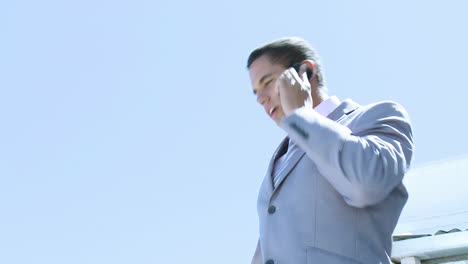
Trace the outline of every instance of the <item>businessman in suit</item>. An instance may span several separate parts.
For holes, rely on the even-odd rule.
[[[349,99],[341,101],[335,96],[329,96],[324,81],[322,67],[315,52],[305,40],[298,38],[283,38],[266,44],[251,52],[247,65],[253,90],[268,116],[288,134],[274,153],[260,188],[257,204],[259,219],[259,240],[251,263],[273,264],[302,263],[334,264],[361,263],[365,264],[390,263],[392,233],[408,196],[402,180],[410,165],[414,148],[410,121],[406,112],[399,104],[387,101],[362,106]]]

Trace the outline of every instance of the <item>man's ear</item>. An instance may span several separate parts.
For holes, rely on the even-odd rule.
[[[315,74],[315,65],[314,61],[310,60],[305,60],[301,62],[301,67],[303,70],[303,71],[307,73],[308,80],[311,81],[313,78]]]
[[[315,62],[312,60],[305,60],[301,63],[304,64],[306,64],[309,69],[313,72],[314,75],[315,73]]]

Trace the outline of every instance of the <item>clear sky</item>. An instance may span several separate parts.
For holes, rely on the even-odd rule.
[[[408,1],[404,0],[382,1],[213,1],[109,1],[28,1],[0,1],[0,263],[70,263],[248,263],[256,245],[258,230],[256,207],[257,192],[272,153],[285,133],[268,118],[253,96],[245,64],[249,52],[260,44],[283,36],[300,36],[309,41],[317,50],[323,61],[328,90],[342,99],[351,98],[362,105],[381,100],[396,100],[407,109],[413,122],[416,148],[413,166],[466,154],[468,148],[466,106],[467,93],[468,1]]]

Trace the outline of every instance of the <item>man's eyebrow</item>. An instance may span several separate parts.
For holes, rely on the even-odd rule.
[[[262,83],[264,83],[266,79],[273,75],[274,74],[271,73],[267,74],[260,78],[259,83],[258,81],[258,85],[262,85]],[[253,92],[255,95],[256,93],[256,91],[254,87]]]

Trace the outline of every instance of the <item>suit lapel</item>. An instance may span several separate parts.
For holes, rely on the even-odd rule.
[[[279,153],[281,153],[283,148],[287,147],[288,141],[289,143],[289,139],[287,136],[279,145],[277,149],[275,151],[272,158],[271,159],[268,167],[266,176],[265,177],[263,182],[264,188],[263,188],[266,193],[266,194],[270,198],[273,192],[273,185],[272,176],[274,165],[278,157]]]
[[[288,153],[289,157],[285,162],[286,162],[284,169],[280,172],[278,183],[277,187],[273,190],[272,197],[277,191],[277,190],[281,188],[282,183],[287,177],[300,160],[304,155],[306,153],[298,147],[294,149],[293,153]],[[271,175],[270,178],[272,178]]]

